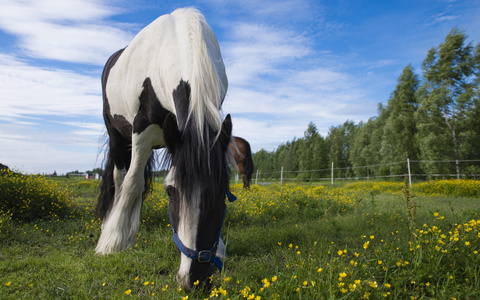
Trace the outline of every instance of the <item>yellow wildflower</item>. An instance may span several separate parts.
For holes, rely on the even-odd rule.
[[[131,290],[130,289],[124,292],[126,295],[130,295],[131,294]]]

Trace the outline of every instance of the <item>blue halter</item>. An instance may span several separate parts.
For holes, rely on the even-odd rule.
[[[175,243],[180,251],[189,258],[197,261],[201,263],[206,263],[210,262],[214,264],[218,268],[220,272],[223,270],[223,263],[220,257],[216,255],[218,244],[220,239],[221,229],[220,229],[218,237],[215,243],[210,249],[206,250],[202,250],[198,251],[190,249],[183,244],[178,237],[172,227],[171,229],[172,233],[172,239]],[[231,193],[228,189],[226,194],[228,201],[233,202],[237,199],[236,196]],[[226,211],[226,205],[225,207],[222,219],[221,227],[223,227]]]

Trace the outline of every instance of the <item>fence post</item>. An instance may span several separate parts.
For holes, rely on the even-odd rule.
[[[281,168],[281,177],[280,180],[281,178],[280,183],[281,185],[283,182],[283,165]]]
[[[407,158],[408,174],[409,180],[409,184],[410,188],[412,186],[411,179],[411,175],[410,162],[408,156]]]
[[[331,175],[331,185],[333,185],[334,175],[334,163],[332,160]]]
[[[259,174],[259,170],[257,169],[255,181],[256,186],[257,184],[257,182]]]

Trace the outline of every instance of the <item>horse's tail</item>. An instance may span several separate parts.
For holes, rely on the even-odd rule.
[[[247,176],[248,183],[250,183],[252,175],[254,170],[254,166],[252,156],[250,144],[246,141],[245,140],[246,151],[244,161],[243,160],[244,166],[244,171],[246,178]]]
[[[100,196],[99,194],[96,210],[97,217],[103,220],[105,219],[113,205],[115,199],[115,193],[114,170],[115,164],[111,154],[111,150],[108,150],[107,157],[107,162],[102,177],[100,188]],[[144,172],[144,190],[142,194],[142,199],[145,199],[145,197],[150,191],[152,185],[153,179],[153,172],[155,165],[155,155],[153,152],[148,160]]]
[[[100,188],[100,192],[96,208],[96,215],[102,220],[104,220],[113,205],[115,194],[114,173],[114,169],[115,165],[111,154],[111,150],[108,150],[107,157],[107,162],[105,166],[105,169],[102,175],[101,183]]]

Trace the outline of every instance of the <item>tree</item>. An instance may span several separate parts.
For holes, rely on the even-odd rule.
[[[445,42],[429,50],[427,56],[422,65],[424,73],[425,82],[421,89],[421,107],[418,115],[420,136],[422,140],[420,144],[423,158],[431,160],[435,159],[436,153],[432,152],[431,148],[441,149],[445,146],[451,149],[445,153],[456,160],[456,176],[460,179],[461,173],[459,161],[461,157],[462,134],[468,128],[467,115],[473,104],[472,99],[475,83],[472,79],[475,69],[475,60],[471,43],[465,45],[466,35],[461,31],[455,28],[445,37]]]
[[[331,127],[327,139],[326,139],[330,147],[329,156],[330,161],[334,162],[334,168],[341,168],[341,170],[336,170],[334,174],[335,176],[348,177],[352,176],[352,165],[350,161],[350,151],[355,137],[356,127],[353,121],[347,120],[344,124],[338,127]]]
[[[389,100],[388,105],[389,115],[385,122],[382,139],[382,147],[383,163],[400,162],[404,162],[408,158],[414,160],[418,159],[418,145],[416,139],[416,134],[417,130],[416,126],[415,113],[418,108],[418,104],[416,94],[419,84],[418,76],[413,71],[412,67],[409,64],[403,71],[401,76],[398,79],[398,83]],[[406,164],[390,164],[389,174],[401,174],[406,171]]]

